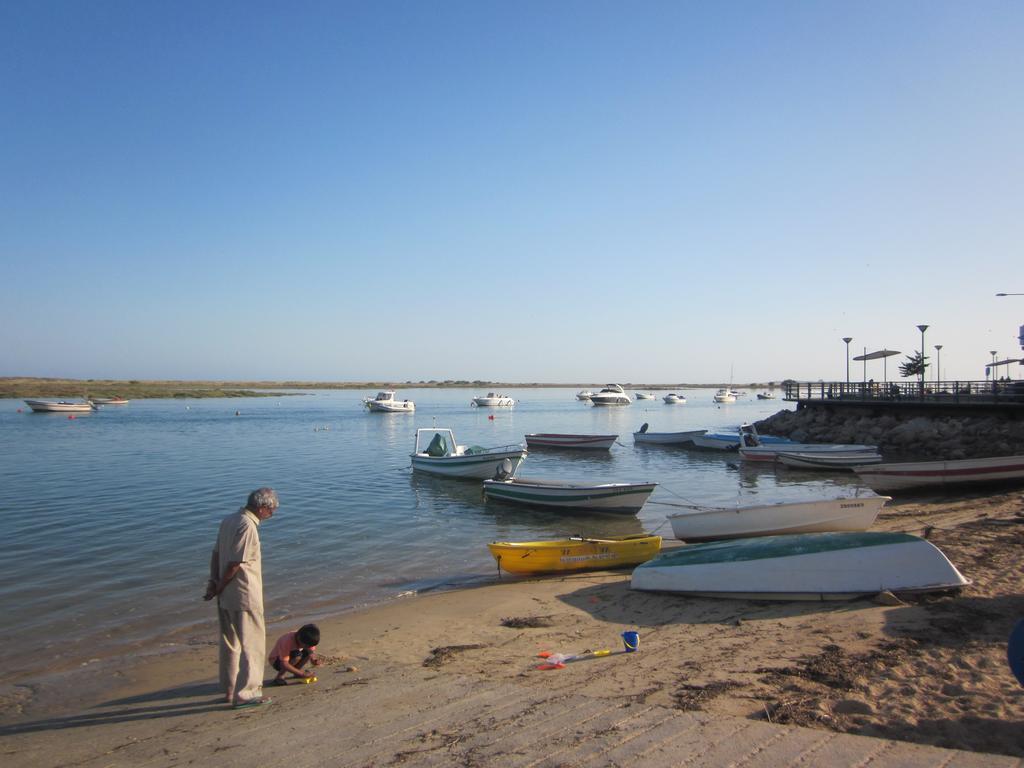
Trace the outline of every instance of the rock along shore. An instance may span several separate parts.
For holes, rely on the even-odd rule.
[[[849,443],[877,445],[887,460],[951,460],[1024,454],[1024,421],[1019,421],[1011,414],[967,414],[925,416],[918,413],[900,413],[870,414],[863,409],[809,407],[796,411],[782,411],[755,424],[759,433],[776,435],[807,443]]]

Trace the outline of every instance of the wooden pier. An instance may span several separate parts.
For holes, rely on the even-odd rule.
[[[835,406],[867,407],[883,410],[888,409],[934,411],[996,411],[1007,414],[1024,415],[1024,380],[985,381],[916,381],[859,382],[831,381],[801,382],[789,381],[784,384],[784,400],[797,403],[797,410],[806,407]]]

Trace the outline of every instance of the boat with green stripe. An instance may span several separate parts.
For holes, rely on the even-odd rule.
[[[484,480],[483,492],[486,499],[569,510],[594,511],[617,514],[636,515],[657,486],[655,482],[634,483],[622,482],[593,483],[521,478],[495,479]]]
[[[458,444],[451,429],[422,428],[416,430],[416,438],[411,459],[412,470],[449,477],[476,479],[494,477],[500,470],[504,474],[513,474],[526,455],[526,450],[521,443],[491,448]]]
[[[638,590],[672,592],[698,596],[767,600],[847,600],[883,592],[920,592],[956,589],[970,583],[937,547],[920,537],[898,532],[834,532],[801,534],[730,540],[682,546],[666,551],[635,569],[631,579],[631,587]]]

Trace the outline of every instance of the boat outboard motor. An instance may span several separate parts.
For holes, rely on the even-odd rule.
[[[643,423],[639,430],[639,434],[644,434],[648,431],[649,425],[648,423]]]
[[[497,480],[502,481],[510,478],[512,474],[512,462],[509,458],[505,458],[496,468],[494,479]]]

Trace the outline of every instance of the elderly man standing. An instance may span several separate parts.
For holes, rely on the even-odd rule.
[[[260,488],[249,495],[246,505],[222,520],[210,563],[210,577],[204,599],[209,600],[217,596],[220,631],[220,682],[227,701],[237,708],[252,707],[271,702],[262,693],[266,639],[263,606],[261,551],[258,529],[260,522],[271,517],[279,505],[277,493],[272,488]]]

